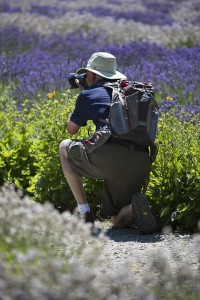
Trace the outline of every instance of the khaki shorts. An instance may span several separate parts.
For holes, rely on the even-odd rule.
[[[78,141],[71,141],[67,148],[69,160],[74,171],[79,175],[84,177],[100,179],[104,179],[102,198],[101,204],[104,215],[109,216],[117,215],[121,208],[131,203],[132,193],[140,191],[150,171],[150,163],[149,154],[145,152],[135,150],[133,144],[128,148],[123,146],[107,142],[99,148],[90,153],[86,153],[85,149],[82,143]]]

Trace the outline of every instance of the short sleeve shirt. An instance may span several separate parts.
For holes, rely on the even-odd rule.
[[[99,129],[106,125],[98,119],[104,119],[106,118],[108,114],[111,101],[111,96],[112,92],[110,88],[103,87],[103,86],[94,85],[82,91],[81,92],[77,98],[75,108],[70,118],[70,120],[79,126],[86,126],[88,120],[92,120],[96,126],[96,129]]]

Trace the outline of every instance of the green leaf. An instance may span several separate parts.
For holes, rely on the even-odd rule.
[[[170,214],[170,207],[168,206],[163,209],[161,214],[160,215],[161,218],[165,216]]]

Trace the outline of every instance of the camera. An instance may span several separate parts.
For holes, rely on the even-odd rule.
[[[70,87],[71,89],[75,88],[79,88],[78,87],[75,81],[77,79],[79,80],[80,84],[84,86],[84,87],[88,87],[86,80],[86,73],[80,74],[74,73],[70,73],[68,76],[68,80],[71,86]]]

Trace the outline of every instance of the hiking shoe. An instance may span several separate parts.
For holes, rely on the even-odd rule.
[[[91,211],[87,211],[84,215],[85,224],[86,223],[94,223],[94,216],[92,212]]]
[[[150,234],[155,232],[156,230],[157,232],[157,224],[155,219],[152,213],[147,200],[146,196],[144,194],[137,192],[139,193],[134,193],[132,197],[132,210],[136,218],[136,222],[138,230],[141,234]]]

